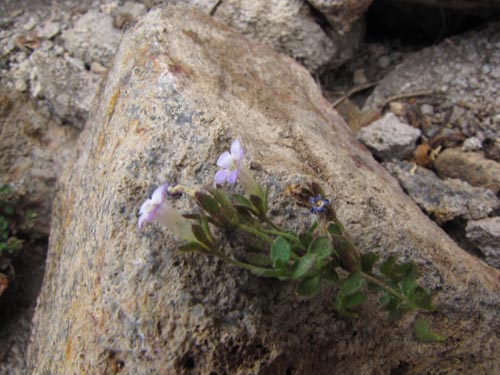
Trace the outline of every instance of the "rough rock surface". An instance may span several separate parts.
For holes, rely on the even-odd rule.
[[[335,30],[346,31],[350,30],[353,23],[361,18],[365,13],[373,0],[354,0],[356,1],[348,0],[308,0],[306,1],[323,14]]]
[[[218,1],[214,0],[178,0],[174,2],[194,6],[212,16],[219,21],[234,28],[250,39],[268,44],[278,51],[287,54],[300,62],[310,70],[314,71],[326,64],[335,56],[337,49],[333,42],[316,21],[311,13],[308,5],[305,1],[293,0]]]
[[[0,176],[2,183],[9,183],[16,192],[22,196],[22,200],[27,209],[33,209],[38,215],[35,225],[35,230],[47,236],[50,230],[50,223],[52,200],[55,195],[56,182],[76,143],[77,133],[72,127],[60,125],[56,122],[40,114],[31,102],[21,94],[12,90],[0,90],[0,150]]]
[[[434,163],[437,172],[443,177],[458,178],[465,181],[474,186],[479,186],[490,189],[496,194],[500,191],[500,164],[492,160],[485,159],[483,153],[479,152],[463,152],[459,149],[447,149],[438,155]]]
[[[404,93],[408,95],[425,93],[429,96],[439,98],[446,98],[450,105],[450,112],[448,116],[448,124],[455,126],[463,130],[467,136],[474,136],[468,132],[468,127],[481,132],[484,139],[497,139],[500,132],[500,118],[498,110],[500,103],[500,22],[490,24],[482,29],[447,39],[438,45],[421,50],[408,57],[381,81],[366,103],[365,108],[376,108],[381,106],[387,98]]]
[[[384,160],[397,159],[401,160],[411,155],[416,146],[416,142],[421,134],[420,130],[402,122],[392,113],[389,112],[381,118],[368,126],[362,128],[358,133],[357,138],[368,147],[376,157]]]
[[[80,139],[79,154],[64,173],[56,202],[46,274],[37,309],[28,356],[29,374],[113,373],[146,374],[330,374],[334,373],[377,374],[399,373],[403,367],[407,374],[497,373],[499,369],[500,343],[495,333],[500,329],[497,313],[500,308],[498,272],[461,250],[411,202],[388,173],[355,141],[347,127],[323,97],[307,71],[287,57],[251,42],[209,18],[188,10],[171,7],[153,10],[124,37],[96,108]],[[338,209],[338,213],[361,250],[414,258],[425,276],[422,282],[435,293],[438,312],[430,316],[432,326],[447,339],[439,345],[418,344],[410,332],[413,315],[389,325],[370,303],[365,304],[360,319],[346,320],[337,315],[332,307],[333,290],[326,287],[318,297],[308,300],[298,300],[291,285],[256,277],[206,257],[177,255],[173,242],[163,231],[152,228],[140,236],[136,231],[136,210],[151,188],[166,180],[194,184],[208,183],[215,171],[215,160],[234,138],[242,140],[259,180],[270,185],[273,210],[282,221],[289,221],[289,198],[280,189],[290,183],[316,179],[322,182]],[[294,217],[302,225],[312,220],[306,212]]]
[[[473,245],[480,249],[485,256],[485,261],[489,264],[500,269],[500,217],[495,217],[493,218],[488,218],[480,220],[467,222],[466,231],[466,237]]]
[[[105,66],[110,62],[122,37],[122,32],[113,27],[113,19],[110,15],[91,9],[79,18],[71,29],[65,31],[62,35],[66,49],[74,56],[82,60],[90,66],[93,62],[97,62]]]
[[[500,202],[492,192],[486,189],[473,187],[467,183],[458,179],[448,179],[442,180],[433,172],[425,168],[418,167],[412,172],[413,164],[406,162],[385,163],[386,168],[398,179],[405,190],[420,207],[430,216],[436,220],[440,225],[456,218],[462,218],[468,220],[473,219],[475,220],[484,218],[500,206]]]

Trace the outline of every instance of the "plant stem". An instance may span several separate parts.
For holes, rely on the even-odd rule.
[[[364,278],[368,281],[378,286],[384,290],[390,293],[399,299],[403,301],[408,301],[406,297],[393,288],[389,286],[383,282],[372,276],[368,274],[361,271],[359,271]]]
[[[256,267],[248,263],[238,261],[227,256],[221,252],[217,251],[216,251],[212,253],[215,255],[226,262],[233,265],[247,270],[254,271],[254,270],[259,267]]]

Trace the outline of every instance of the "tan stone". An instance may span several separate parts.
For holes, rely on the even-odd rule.
[[[81,137],[78,154],[63,175],[55,208],[45,280],[37,309],[28,356],[29,374],[119,373],[128,374],[391,374],[407,368],[406,374],[438,373],[459,374],[463,369],[476,374],[491,374],[499,371],[500,344],[494,333],[499,330],[499,273],[460,249],[410,201],[396,182],[353,137],[349,129],[324,98],[306,70],[287,57],[248,40],[210,18],[182,8],[154,9],[125,36],[98,102]],[[166,180],[199,185],[209,183],[215,171],[216,157],[237,137],[248,151],[245,160],[261,167],[255,170],[258,180],[271,186],[271,203],[278,222],[303,225],[312,219],[297,206],[294,222],[287,215],[291,202],[281,189],[291,183],[315,179],[323,184],[358,247],[363,251],[375,251],[385,257],[391,254],[414,258],[424,274],[423,283],[435,293],[439,312],[430,316],[432,327],[448,339],[442,344],[419,344],[410,333],[414,314],[389,325],[370,299],[362,308],[362,317],[351,321],[340,317],[333,308],[334,288],[325,286],[320,295],[310,300],[298,299],[291,284],[257,277],[204,256],[188,256],[176,253],[173,240],[160,229],[151,228],[142,234],[137,233],[136,211],[151,189]]]

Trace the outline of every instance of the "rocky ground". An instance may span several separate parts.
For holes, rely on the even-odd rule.
[[[388,30],[376,33],[373,18],[383,11],[373,5],[366,17],[366,24],[353,23],[349,31],[336,33],[324,25],[330,20],[322,13],[303,4],[288,12],[258,10],[260,27],[250,27],[235,16],[239,10],[214,1],[199,7],[221,21],[239,29],[243,34],[269,44],[302,62],[316,78],[324,93],[360,140],[400,183],[409,196],[461,246],[494,267],[500,267],[500,137],[500,22],[493,12],[481,10],[468,13],[449,13],[449,28],[431,32],[442,19],[419,26],[428,34],[403,30],[395,36]],[[0,3],[0,119],[2,123],[0,180],[13,185],[27,206],[38,210],[37,235],[47,239],[50,228],[50,208],[57,181],[65,162],[76,149],[76,142],[90,111],[123,34],[141,16],[161,1],[54,0],[26,1],[5,1]],[[2,331],[0,335],[0,373],[23,374],[25,351],[36,292],[18,298],[2,296]],[[29,266],[20,261],[18,276],[13,284],[16,291],[37,290],[43,271],[43,244],[37,243],[37,249],[26,249],[22,256],[35,260]],[[283,21],[290,29],[276,31],[265,29],[284,14],[293,14]],[[303,42],[282,37],[283,33],[294,35]],[[343,22],[337,18],[329,21],[337,26]],[[31,286],[19,288],[19,283]],[[261,14],[270,14],[268,20]],[[419,37],[406,37],[405,33]]]

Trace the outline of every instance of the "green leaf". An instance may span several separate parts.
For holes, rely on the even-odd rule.
[[[427,291],[420,287],[417,287],[413,298],[413,303],[418,307],[429,311],[433,311],[436,309],[432,301],[432,297]]]
[[[319,292],[321,283],[321,277],[317,275],[311,277],[307,277],[300,281],[299,285],[298,283],[297,291],[299,295],[310,297]]]
[[[394,267],[397,259],[395,256],[391,256],[385,260],[380,266],[380,271],[382,274],[391,278],[393,277],[395,272]]]
[[[191,226],[192,231],[195,237],[200,243],[205,244],[208,248],[212,248],[213,244],[213,243],[208,237],[201,225],[199,225],[195,223],[194,222]]]
[[[340,289],[340,293],[345,296],[348,295],[352,294],[356,292],[364,286],[365,280],[362,275],[358,272],[355,272],[349,276],[343,281],[341,286]]]
[[[221,189],[214,188],[210,190],[210,192],[218,203],[222,206],[225,207],[232,207],[232,203],[231,202],[228,194]]]
[[[271,257],[273,261],[273,266],[276,268],[283,268],[287,265],[291,255],[291,247],[287,240],[280,236],[273,241],[271,248]]]
[[[259,253],[251,252],[247,252],[245,255],[245,259],[250,263],[253,265],[260,267],[272,267],[273,263],[270,257],[266,254],[266,255]]]
[[[216,216],[219,212],[220,210],[220,206],[214,198],[209,195],[202,192],[196,192],[195,195],[196,200],[199,206],[209,214],[212,215]]]
[[[304,232],[299,234],[299,240],[302,245],[306,248],[309,247],[310,244],[312,240],[312,234],[308,232]]]
[[[343,316],[347,317],[348,318],[354,318],[358,316],[358,314],[352,312],[347,309],[344,305],[344,296],[339,293],[338,293],[336,297],[336,301],[335,306],[336,310]]]
[[[257,276],[265,277],[269,277],[284,278],[282,279],[288,278],[287,275],[286,271],[282,269],[272,269],[256,267],[250,271]]]
[[[377,255],[373,253],[369,252],[370,253],[361,254],[361,267],[364,272],[370,274],[372,273],[373,267],[380,257]]]
[[[316,254],[307,254],[305,255],[295,262],[292,272],[292,278],[295,279],[299,279],[306,275],[312,268],[316,262],[317,256]]]
[[[256,195],[250,195],[250,200],[255,207],[258,211],[260,215],[265,215],[267,210],[265,203],[262,199],[262,198]]]
[[[429,322],[425,319],[420,317],[415,320],[413,328],[416,339],[421,342],[437,342],[444,341],[445,338],[431,331],[429,326]]]
[[[417,286],[417,285],[414,273],[410,271],[406,273],[406,274],[403,278],[400,284],[401,286],[401,290],[406,297],[410,300],[414,299],[415,290]]]
[[[348,309],[353,308],[360,305],[365,299],[365,295],[362,291],[357,291],[352,294],[344,296],[342,296],[344,308]]]
[[[333,247],[329,238],[327,237],[318,237],[314,239],[313,239],[308,248],[308,253],[312,254],[316,254],[318,255],[318,259],[321,260],[329,256],[333,253]]]
[[[179,245],[178,248],[179,251],[188,253],[189,252],[194,252],[199,251],[207,254],[207,250],[201,243],[194,241],[183,244]]]
[[[342,235],[343,231],[343,229],[339,223],[330,222],[327,227],[327,231],[331,234]]]
[[[332,268],[324,269],[323,268],[322,274],[322,278],[326,279],[333,282],[338,283],[340,279],[337,273],[333,267]],[[324,267],[327,268],[328,266]]]

